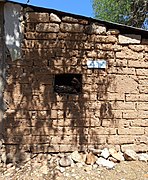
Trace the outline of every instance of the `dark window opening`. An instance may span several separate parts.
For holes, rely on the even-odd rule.
[[[54,91],[60,94],[77,94],[81,93],[82,89],[82,75],[80,74],[57,74],[59,75],[55,75],[54,87]]]

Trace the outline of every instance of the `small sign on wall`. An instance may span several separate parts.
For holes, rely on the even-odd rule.
[[[105,69],[107,65],[106,60],[87,60],[87,66],[88,68],[97,69]]]

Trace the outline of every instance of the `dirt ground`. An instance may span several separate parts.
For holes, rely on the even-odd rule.
[[[1,167],[0,180],[148,180],[148,164],[147,162],[135,161],[124,161],[117,164],[114,169],[110,169],[110,170],[103,167],[100,167],[96,165],[91,166],[85,165],[74,165],[73,167],[61,168],[57,168],[57,166],[53,164],[51,165],[46,165],[42,163],[36,163],[32,164],[28,163],[20,167],[15,167],[13,166],[6,170],[4,171]]]

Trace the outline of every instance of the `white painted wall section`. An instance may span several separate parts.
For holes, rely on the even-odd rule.
[[[5,22],[4,26],[5,34],[5,42],[8,49],[10,53],[11,57],[13,61],[21,58],[21,44],[23,36],[22,19],[23,19],[22,10],[22,6],[17,4],[7,3],[6,3],[4,7],[4,18]]]

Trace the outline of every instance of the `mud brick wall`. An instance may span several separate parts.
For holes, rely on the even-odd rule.
[[[138,152],[143,152],[148,150],[148,39],[144,37],[141,33],[127,33],[126,28],[121,30],[110,28],[109,24],[103,24],[98,21],[83,17],[39,8],[23,7],[23,13],[24,35],[22,43],[22,58],[14,61],[13,62],[10,55],[7,56],[7,83],[5,93],[5,99],[7,99],[8,107],[6,112],[5,127],[5,142],[9,151],[25,150],[33,153],[46,152],[68,152],[76,150],[83,151],[89,148],[99,148],[115,146],[119,150],[123,151],[128,148],[133,149]],[[59,94],[54,90],[55,77],[60,74],[77,74],[82,76],[82,88],[80,94]],[[107,69],[89,69],[86,62],[91,59],[98,60],[106,59],[107,65]]]

